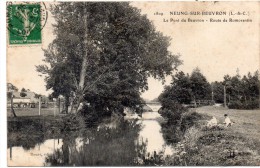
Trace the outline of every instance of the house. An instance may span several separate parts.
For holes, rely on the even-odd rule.
[[[13,106],[16,107],[26,107],[30,106],[31,107],[35,107],[35,104],[39,102],[39,99],[37,98],[35,93],[30,91],[24,92],[23,93],[25,93],[24,96],[21,94],[22,92],[14,91],[13,94]],[[11,106],[11,99],[9,99],[7,100],[8,106]]]

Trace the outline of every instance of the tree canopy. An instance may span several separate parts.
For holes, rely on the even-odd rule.
[[[185,104],[189,104],[193,99],[193,101],[200,100],[205,100],[210,99],[211,89],[210,85],[207,80],[197,67],[196,69],[194,69],[191,75],[187,74],[185,76],[185,73],[181,71],[172,76],[172,81],[170,85],[165,87],[164,91],[163,92],[159,97],[159,101],[161,102],[163,106],[170,102],[168,101],[173,101],[177,103]]]
[[[202,74],[198,68],[195,68],[191,74],[190,78],[191,84],[192,96],[194,101],[199,100],[210,99],[211,87],[205,76]]]
[[[241,77],[238,72],[235,76],[225,75],[223,81],[219,82],[215,82],[211,85],[213,85],[214,98],[218,101],[217,102],[223,103],[224,91],[223,92],[224,85],[226,89],[227,99],[228,103],[232,102],[237,101],[244,103],[248,102],[249,101],[257,101],[259,98],[259,78],[258,80],[259,72],[257,71],[253,73],[253,74],[249,72],[248,74]]]
[[[159,101],[165,106],[168,102],[167,100],[169,99],[179,103],[184,103],[189,104],[192,99],[192,95],[191,84],[190,78],[188,74],[186,75],[181,71],[182,72],[178,72],[176,75],[172,76],[172,81],[170,85],[171,86],[166,86],[163,92],[159,97]]]
[[[124,106],[138,109],[143,100],[140,97],[141,92],[148,89],[147,78],[151,76],[157,79],[164,81],[166,75],[170,75],[181,63],[178,55],[171,54],[168,50],[170,43],[170,38],[165,36],[161,33],[156,31],[154,25],[149,21],[145,15],[141,15],[139,10],[133,7],[127,2],[63,2],[51,8],[56,22],[54,26],[55,39],[44,52],[46,65],[41,65],[37,66],[37,71],[46,75],[47,89],[52,89],[55,96],[62,95],[68,98],[73,96],[76,101],[88,103],[90,107],[98,111],[105,111],[109,112],[114,111],[122,112]]]

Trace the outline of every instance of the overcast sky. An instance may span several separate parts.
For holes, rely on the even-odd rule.
[[[210,2],[202,3],[204,2],[133,2],[132,5],[140,9],[142,14],[147,14],[148,19],[152,20],[157,30],[172,38],[171,45],[168,49],[175,54],[180,54],[184,64],[178,68],[189,74],[194,68],[199,67],[209,82],[222,80],[224,75],[228,74],[232,75],[236,74],[237,67],[241,75],[256,71],[260,67],[259,58],[259,21],[257,15],[260,11],[259,3],[255,2],[220,2],[216,3]],[[23,87],[42,94],[46,94],[50,92],[46,92],[44,79],[35,71],[35,65],[43,64],[43,53],[42,48],[46,48],[53,39],[52,26],[54,20],[50,15],[46,25],[43,29],[43,44],[39,46],[7,47],[7,81],[12,83],[20,89]],[[170,16],[169,11],[218,11],[220,10],[225,11],[245,11],[249,12],[249,16],[244,16],[244,19],[248,17],[252,19],[253,23],[164,23],[162,18],[172,18],[176,19],[187,18],[201,18],[201,16]],[[163,86],[160,81],[149,78],[149,90],[145,92],[142,96],[147,99],[154,99],[162,92]],[[163,12],[164,16],[153,15],[156,12]],[[166,77],[166,84],[169,84],[171,77]],[[215,16],[213,17],[222,19],[229,16]],[[203,19],[209,19],[213,16],[204,16]],[[47,3],[47,8],[50,6]]]

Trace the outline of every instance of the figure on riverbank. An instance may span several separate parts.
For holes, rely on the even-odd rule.
[[[224,124],[227,126],[225,127],[229,127],[235,122],[231,122],[231,121],[227,114],[224,114],[225,119]]]
[[[217,119],[213,116],[211,120],[208,121],[207,126],[208,127],[210,128],[214,126],[217,126]]]

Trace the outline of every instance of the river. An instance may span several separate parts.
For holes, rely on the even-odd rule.
[[[123,165],[129,161],[131,156],[135,157],[137,149],[132,147],[139,143],[138,153],[143,150],[141,144],[145,144],[145,148],[146,154],[163,151],[166,156],[172,154],[172,147],[166,144],[161,132],[161,127],[158,121],[161,117],[158,111],[161,105],[149,105],[154,112],[144,112],[141,118],[135,123],[131,125],[122,125],[123,130],[111,129],[107,128],[103,130],[92,130],[85,134],[84,137],[77,138],[70,137],[66,139],[59,139],[55,138],[51,139],[47,139],[42,142],[37,143],[35,146],[28,149],[21,146],[13,146],[7,149],[8,157],[8,166],[51,166],[59,165],[58,163],[59,157],[63,164],[66,163],[66,157],[69,163],[73,163],[72,165],[80,166],[97,165],[111,165],[116,164]],[[118,157],[110,158],[106,155],[113,155],[122,157],[120,161],[111,161],[111,159],[115,159]],[[84,162],[84,158],[81,158],[82,155],[92,157],[92,160]],[[95,159],[101,157],[105,159],[96,161]],[[140,129],[135,125],[141,125]],[[111,137],[108,135],[113,135],[116,137]],[[63,153],[61,158],[59,153]],[[68,153],[65,155],[67,149]],[[79,163],[80,158],[82,161]]]

